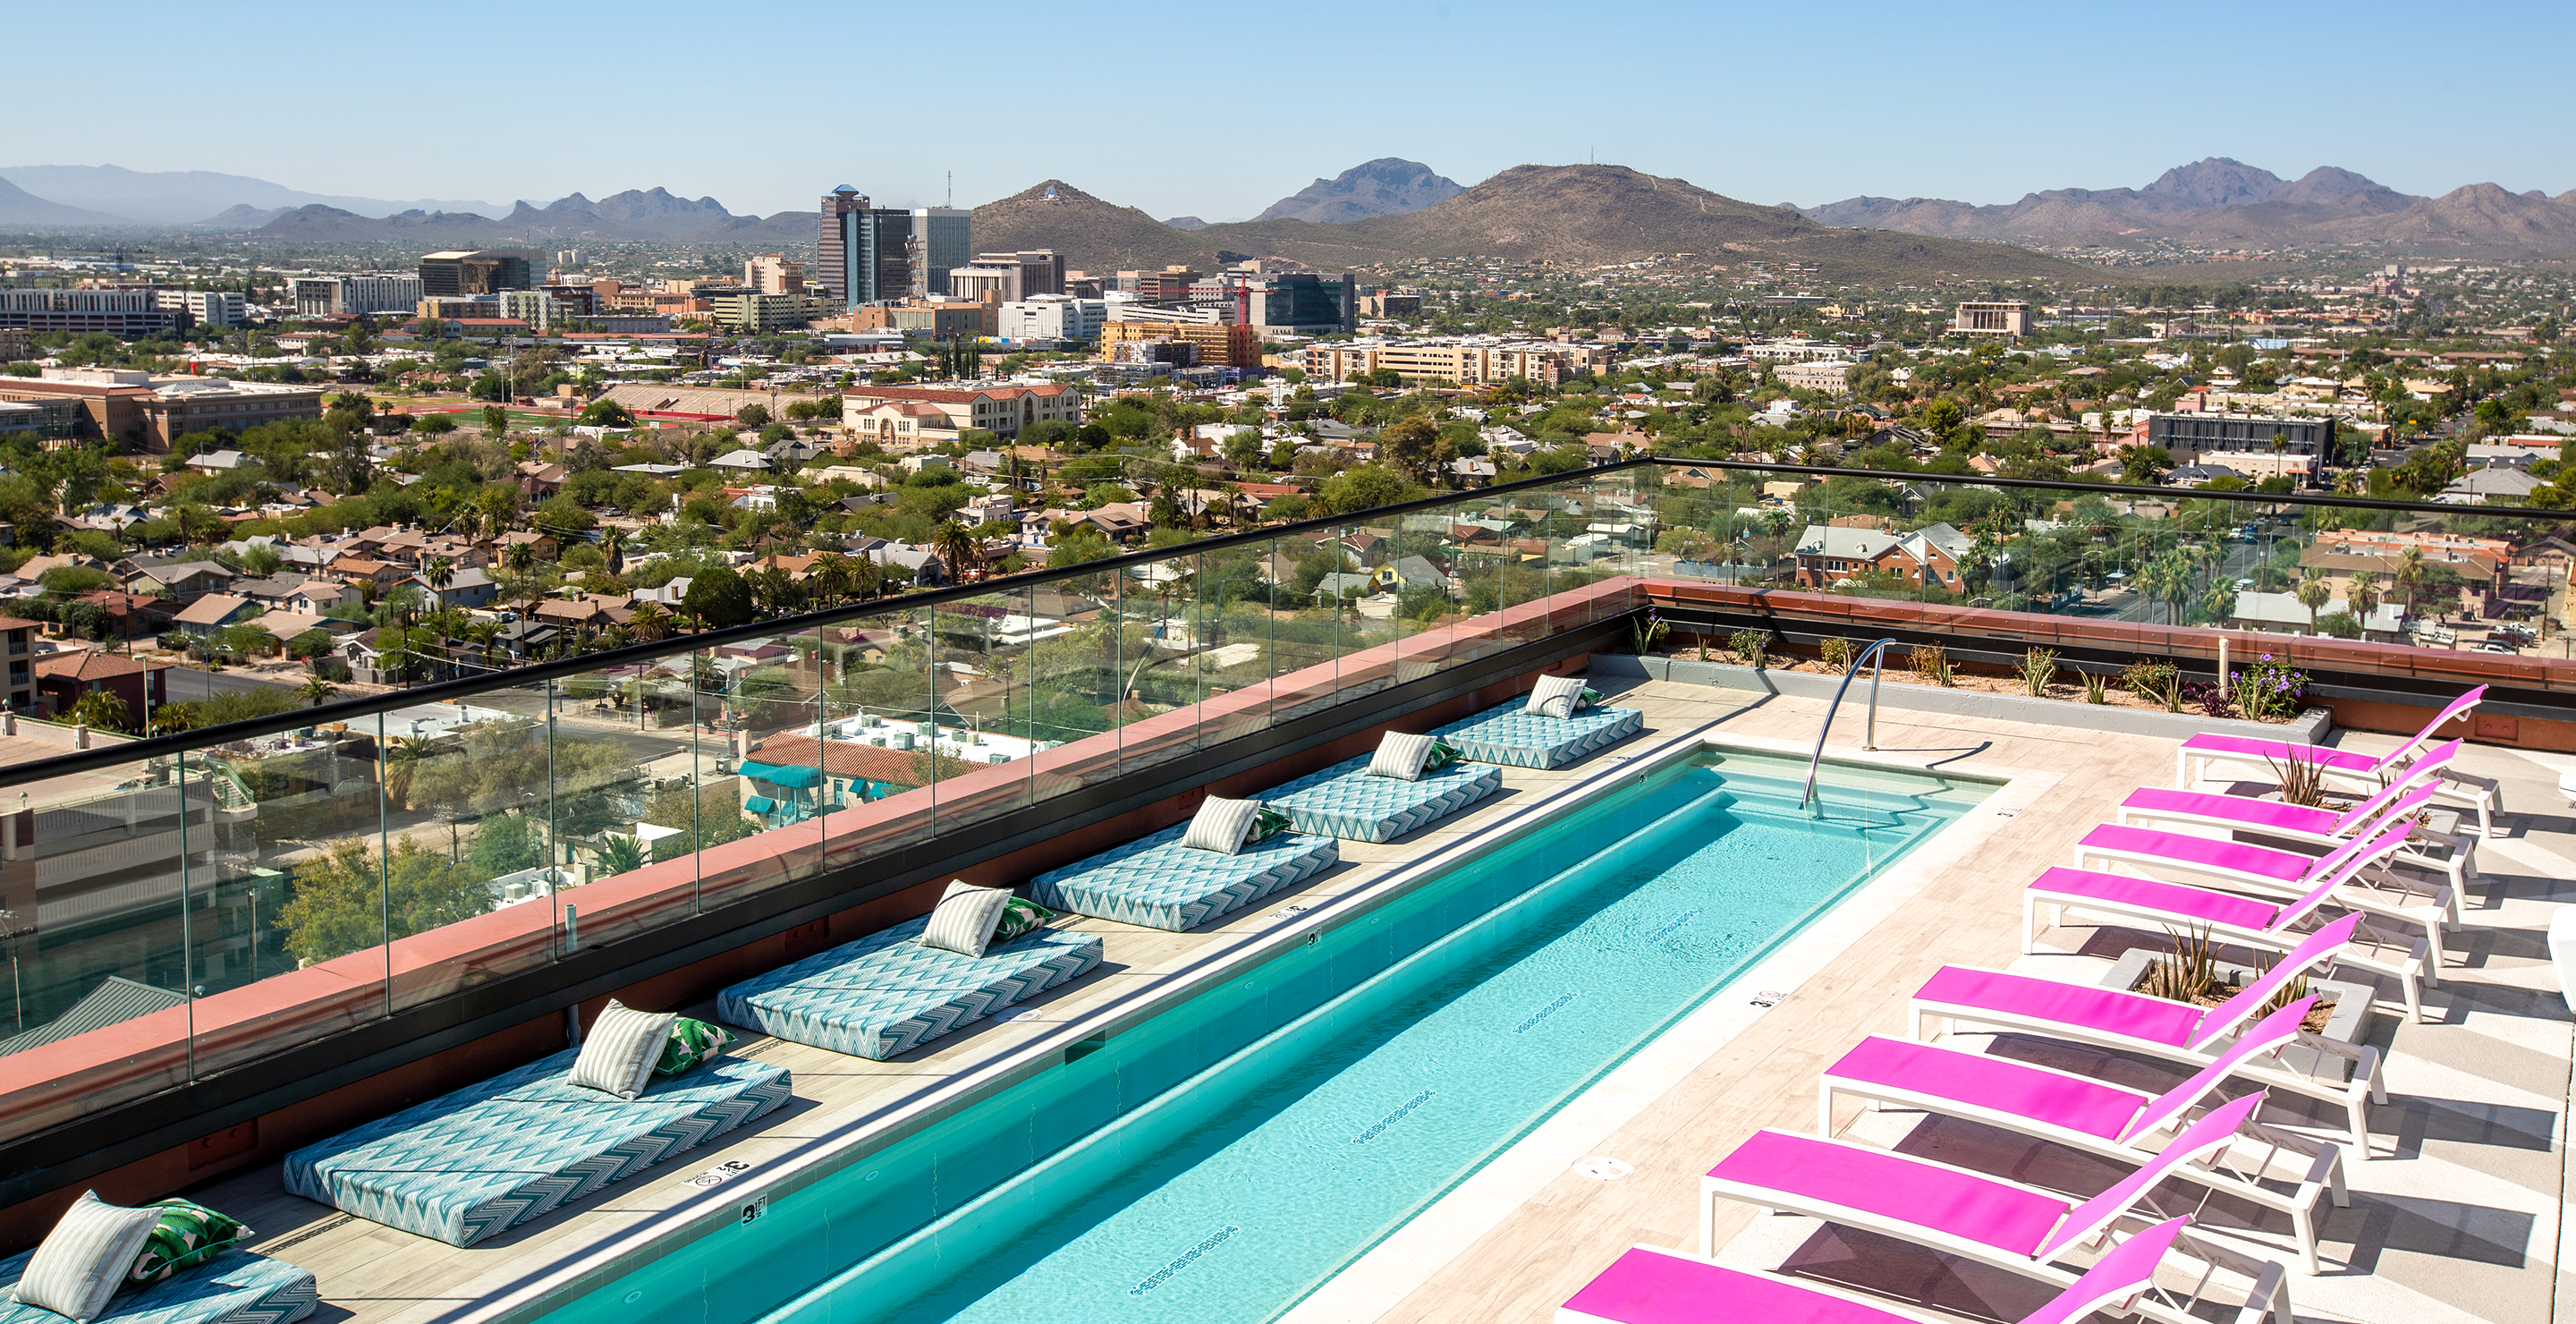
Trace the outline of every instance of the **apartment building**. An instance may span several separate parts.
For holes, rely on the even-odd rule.
[[[743,284],[756,293],[779,295],[800,295],[806,292],[806,264],[801,261],[792,261],[777,253],[756,255],[744,262]]]
[[[1308,346],[1304,353],[1304,369],[1312,379],[1325,382],[1346,382],[1391,368],[1410,386],[1434,380],[1466,385],[1500,382],[1518,377],[1554,385],[1586,368],[1607,363],[1610,354],[1605,348],[1540,341],[1505,341],[1493,336],[1392,341],[1370,340]]]
[[[2236,413],[2176,413],[2150,415],[2147,420],[2146,443],[2164,447],[2173,454],[2210,452],[2259,453],[2270,456],[2276,436],[2284,442],[2284,452],[2308,458],[2330,454],[2335,424],[2333,417],[2289,417]]]
[[[240,325],[246,320],[246,299],[239,291],[210,291],[157,288],[151,291],[156,308],[173,315],[174,324],[182,329],[195,326],[228,328]]]
[[[1182,366],[1251,367],[1260,364],[1258,332],[1248,326],[1204,323],[1118,320],[1102,323],[1099,335],[1099,353],[1102,362],[1147,361],[1124,347],[1160,343],[1185,344],[1194,347],[1193,361]],[[1153,361],[1177,361],[1164,356],[1147,356]]]
[[[176,314],[159,306],[153,291],[147,288],[113,289],[40,289],[0,288],[0,327],[35,333],[82,333],[102,331],[126,337],[145,336],[170,327]]]
[[[297,277],[287,281],[286,300],[300,318],[411,314],[424,296],[423,283],[418,277],[393,274]]]

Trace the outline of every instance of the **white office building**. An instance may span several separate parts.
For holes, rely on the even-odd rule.
[[[1061,295],[1040,295],[999,305],[997,334],[1006,341],[1042,340],[1096,340],[1108,313],[1105,301]]]
[[[422,281],[415,276],[387,275],[295,277],[288,282],[288,299],[299,317],[378,315],[411,316],[424,296]]]

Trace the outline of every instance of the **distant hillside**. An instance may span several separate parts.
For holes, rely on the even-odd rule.
[[[2537,191],[2516,196],[2491,183],[2468,186],[2435,199],[2405,195],[2346,169],[2322,166],[2293,181],[2228,158],[2213,157],[2168,171],[2142,189],[2060,189],[2026,195],[2013,204],[1978,206],[1944,199],[1860,197],[1800,210],[1803,215],[1826,224],[1958,237],[2059,240],[2103,239],[2144,234],[2212,244],[2379,243],[2563,256],[2576,252],[2576,192],[2553,199]]]
[[[428,199],[397,201],[304,192],[261,179],[206,171],[141,172],[113,165],[83,166],[0,166],[0,178],[55,201],[152,224],[191,225],[216,216],[237,205],[277,213],[308,204],[322,204],[369,217],[382,217],[407,210],[465,212],[498,216],[504,208],[478,200]]]
[[[32,194],[4,178],[0,178],[0,224],[39,226],[121,226],[135,223],[127,218],[65,205]]]
[[[1793,211],[1743,202],[1688,183],[1613,165],[1533,166],[1514,167],[1426,210],[1338,225],[1277,221],[1211,227],[1197,236],[1230,248],[1338,267],[1391,256],[1481,255],[1578,263],[1628,260],[1654,253],[1691,252],[1714,261],[1763,260],[1822,263],[1825,282],[1911,276],[2004,279],[2068,275],[2080,268],[2046,255],[2000,245],[1906,238],[1877,231],[1840,229],[1817,224]]]
[[[807,213],[782,213],[775,217],[735,216],[710,196],[691,201],[657,187],[650,190],[629,190],[594,201],[577,192],[542,207],[521,200],[500,220],[464,213],[410,211],[382,218],[369,218],[341,209],[313,204],[280,214],[252,231],[263,237],[311,242],[420,241],[535,242],[588,238],[631,238],[810,248],[815,236],[814,219]],[[237,208],[226,217],[239,217],[245,209]]]
[[[1331,180],[1318,179],[1298,193],[1273,204],[1252,220],[1294,219],[1326,223],[1349,222],[1422,210],[1466,191],[1461,185],[1438,174],[1422,163],[1389,157],[1376,159],[1345,171]]]
[[[1993,244],[1916,239],[1882,232],[1830,229],[1783,208],[1759,206],[1617,166],[1516,167],[1425,210],[1346,223],[1278,219],[1211,225],[1186,232],[1053,179],[975,210],[975,239],[979,249],[1055,248],[1072,268],[1103,272],[1187,264],[1203,271],[1243,257],[1279,257],[1329,271],[1411,257],[1469,254],[1578,263],[1633,259],[1652,253],[1694,252],[1718,261],[1739,259],[1824,262],[1824,280],[1869,280],[1910,276],[1997,279],[2065,275],[2084,269],[2035,252]]]
[[[377,219],[321,204],[311,204],[288,211],[249,232],[255,237],[299,242],[344,243],[405,239],[434,243],[496,243],[515,234],[501,221],[470,213],[424,212],[414,211]]]
[[[1203,229],[1210,223],[1195,215],[1167,218],[1163,223],[1175,229],[1187,231]]]
[[[1095,273],[1125,269],[1156,269],[1185,263],[1206,271],[1217,264],[1217,247],[1202,238],[1222,226],[1193,231],[1179,230],[1134,207],[1119,207],[1061,181],[1052,179],[973,209],[973,238],[979,252],[1050,248],[1065,255],[1066,267]]]

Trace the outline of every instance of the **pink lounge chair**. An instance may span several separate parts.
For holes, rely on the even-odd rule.
[[[2129,1165],[2144,1163],[2154,1151],[2145,1147],[2156,1135],[2181,1128],[2217,1091],[2238,1063],[2291,1044],[2317,999],[2309,996],[2272,1013],[2235,1040],[2212,1064],[2160,1096],[1990,1054],[1879,1036],[1867,1037],[1820,1077],[1819,1134],[1830,1137],[1837,1094],[1979,1122]],[[2319,1199],[2330,1196],[2336,1206],[2348,1205],[2339,1146],[2275,1130],[2249,1119],[2240,1135],[2262,1148],[2260,1161],[2240,1166],[2227,1161],[2229,1151],[2184,1164],[2171,1175],[2287,1215],[2307,1273],[2319,1272],[2314,1213]],[[2286,1150],[2306,1160],[2304,1174],[2287,1193],[2261,1183],[2276,1156]]]
[[[2353,913],[2324,926],[2232,997],[2214,1007],[2204,1008],[2128,991],[1971,967],[1944,966],[1908,1002],[1912,1038],[1925,1042],[1936,1019],[1954,1032],[1963,1024],[2085,1043],[2177,1062],[2196,1070],[2215,1062],[2229,1041],[2262,1014],[2262,1007],[2294,978],[2336,962],[2363,918]],[[2302,1033],[2296,1042],[2316,1053],[2320,1069],[2329,1057],[2352,1063],[2348,1081],[2309,1075],[2257,1059],[2237,1063],[2232,1076],[2345,1107],[2351,1143],[2367,1151],[2366,1104],[2387,1101],[2378,1050]]]
[[[1850,1289],[1769,1272],[1734,1269],[1677,1250],[1640,1245],[1626,1252],[1567,1300],[1555,1313],[1556,1324],[1708,1324],[1716,1320],[1760,1321],[1764,1324],[1944,1324],[1946,1319],[1864,1296]],[[2136,1233],[2110,1251],[2055,1298],[2019,1320],[2017,1324],[2083,1324],[2097,1309],[2127,1315],[2131,1298],[2143,1298],[2174,1314],[2187,1316],[2197,1298],[2177,1299],[2153,1285],[2155,1271],[2191,1219],[2176,1217]],[[2260,1298],[2240,1314],[2240,1324],[2256,1324],[2263,1310]]]
[[[2288,899],[2302,897],[2338,865],[2344,846],[2323,856],[2189,834],[2105,823],[2090,830],[2079,842],[2074,862],[2078,869],[2126,865],[2157,875],[2180,873],[2210,877],[2233,889]],[[2351,908],[2424,927],[2437,954],[2442,948],[2442,927],[2460,921],[2459,889],[2427,880],[2417,883],[2384,867],[2364,871],[2344,887],[2341,900]],[[2387,813],[2408,819],[2433,796],[2433,786],[2422,784],[2394,799]]]
[[[2181,1165],[2227,1147],[2266,1097],[2260,1090],[2214,1109],[2132,1173],[2093,1198],[2079,1202],[2017,1182],[1864,1145],[1768,1129],[1757,1132],[1702,1177],[1699,1254],[1713,1259],[1716,1202],[1729,1199],[1867,1230],[2066,1288],[2079,1279],[2053,1262],[2121,1226],[2155,1225],[2166,1220],[2147,1202],[2151,1192]],[[2212,1259],[2226,1254],[2226,1267],[2260,1280],[2262,1261],[2195,1243],[2193,1253]],[[2278,1321],[2291,1320],[2286,1288],[2275,1275],[2266,1301]]]
[[[2463,744],[2454,739],[2432,747],[2389,782],[2345,812],[2222,793],[2146,787],[2131,793],[2121,804],[2117,823],[2122,826],[2179,825],[2247,833],[2318,849],[2334,847],[2376,824],[2394,800],[2415,790],[2449,766]],[[2419,826],[2405,858],[2408,863],[2446,874],[2456,891],[2477,876],[2473,841]]]
[[[2036,954],[2042,907],[2050,909],[2054,926],[2064,927],[2068,911],[2107,915],[2187,931],[2202,931],[2227,942],[2274,952],[2291,952],[2323,922],[2327,906],[2359,911],[2366,918],[2336,963],[2397,978],[2409,1016],[2422,1020],[2421,987],[2438,984],[2437,928],[2420,937],[2375,924],[2367,917],[2382,914],[2377,896],[2359,885],[2363,872],[2392,858],[2404,845],[2411,826],[2403,820],[2387,823],[2376,834],[2350,839],[2317,861],[2309,891],[2283,902],[2113,872],[2051,867],[2023,890],[2023,952]],[[2401,917],[2408,923],[2421,922],[2411,912]]]
[[[2229,762],[2277,776],[2276,765],[2294,758],[2316,764],[2329,779],[2360,790],[2393,779],[2442,726],[2469,713],[2481,703],[2488,689],[2482,684],[2467,691],[2446,706],[2416,734],[2387,755],[2377,756],[2320,746],[2208,733],[2193,736],[2177,750],[2176,788],[2187,789],[2199,783],[2211,763]],[[2501,807],[2495,781],[2445,770],[2443,800],[2477,811],[2480,837],[2493,835],[2493,814]]]

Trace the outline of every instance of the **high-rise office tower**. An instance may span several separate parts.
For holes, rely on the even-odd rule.
[[[810,283],[850,306],[948,293],[949,271],[972,261],[971,211],[949,208],[900,209],[872,207],[868,198],[846,184],[822,197],[817,264]]]
[[[912,234],[921,241],[909,275],[913,297],[950,294],[950,271],[972,264],[973,258],[971,211],[944,207],[915,209],[911,214]]]
[[[822,195],[818,242],[818,260],[815,266],[812,283],[830,296],[851,304],[864,301],[853,296],[853,281],[851,236],[847,218],[868,211],[869,200],[847,184]]]

